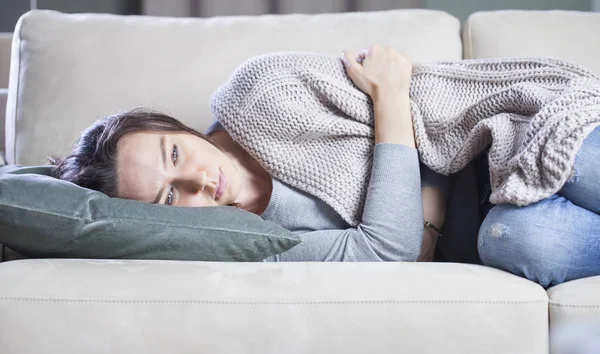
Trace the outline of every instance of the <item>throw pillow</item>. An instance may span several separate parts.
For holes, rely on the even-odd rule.
[[[298,236],[274,223],[265,221],[258,216],[234,207],[183,208],[149,204],[137,201],[114,198],[49,176],[51,166],[21,167],[9,166],[0,167],[0,243],[28,257],[45,258],[102,258],[219,261],[260,261],[268,257],[286,251],[301,242]]]

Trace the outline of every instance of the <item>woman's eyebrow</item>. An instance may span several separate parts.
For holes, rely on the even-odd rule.
[[[163,168],[166,169],[166,164],[167,166],[166,159],[165,141],[165,137],[163,134],[160,138],[160,146],[161,156],[163,164]],[[158,193],[155,199],[152,203],[153,204],[158,204],[162,198],[163,193],[165,188],[163,186]]]

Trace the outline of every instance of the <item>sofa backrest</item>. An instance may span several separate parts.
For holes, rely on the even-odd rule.
[[[480,12],[470,16],[463,27],[464,58],[520,57],[545,56],[569,61],[586,66],[600,75],[600,13],[590,12],[562,11],[523,11],[512,10],[508,11]]]
[[[83,129],[102,116],[138,106],[153,108],[171,114],[194,128],[204,130],[213,119],[209,109],[209,100],[213,91],[227,79],[234,69],[249,57],[275,51],[311,51],[340,56],[342,49],[360,49],[373,44],[389,45],[405,53],[416,62],[462,58],[459,20],[447,13],[428,10],[402,10],[385,12],[308,15],[284,15],[252,17],[229,17],[198,19],[164,18],[91,14],[67,14],[39,10],[26,13],[16,26],[12,52],[10,86],[7,107],[6,153],[8,162],[28,165],[44,163],[48,155],[65,156]]]

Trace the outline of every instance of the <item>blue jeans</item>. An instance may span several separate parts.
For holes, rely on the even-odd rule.
[[[539,202],[523,207],[507,204],[494,206],[489,212],[481,225],[478,237],[478,248],[481,259],[485,265],[505,270],[539,283],[545,287],[580,278],[600,275],[600,127],[587,136],[578,152],[574,165],[575,175],[573,181],[567,182],[559,192]]]

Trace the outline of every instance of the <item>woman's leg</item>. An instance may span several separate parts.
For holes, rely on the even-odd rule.
[[[596,213],[600,213],[600,127],[596,127],[586,138],[577,154],[574,166],[575,174],[574,181],[566,183],[558,193],[567,198],[575,204],[587,209]]]
[[[482,260],[485,265],[505,270],[539,283],[545,287],[578,278],[600,275],[600,215],[578,206],[562,196],[556,194],[537,203],[523,207],[507,204],[494,206],[487,215],[480,229],[478,239],[478,249]]]

